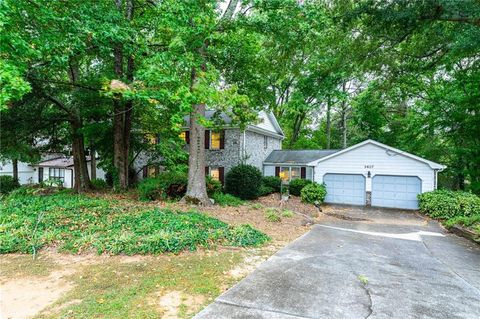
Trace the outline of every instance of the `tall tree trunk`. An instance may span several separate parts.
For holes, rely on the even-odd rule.
[[[192,107],[192,111],[190,114],[190,121],[189,126],[190,130],[189,159],[188,179],[187,192],[182,200],[187,203],[198,205],[211,205],[211,201],[208,197],[206,189],[205,166],[205,128],[199,122],[200,118],[205,117],[205,104],[197,104]],[[196,76],[196,69],[192,67],[191,76],[191,90],[195,90]]]
[[[341,105],[341,121],[342,141],[342,147],[344,150],[347,146],[347,102],[345,98],[344,98]],[[347,93],[346,86],[346,82],[343,82],[342,86],[342,90],[345,94]]]
[[[290,143],[290,147],[293,147],[294,145],[298,140],[303,123],[306,116],[306,112],[305,111],[301,111],[300,113],[296,115],[294,122],[292,136]]]
[[[330,149],[331,147],[331,98],[329,97],[327,101],[326,128],[326,149]]]
[[[91,189],[90,177],[89,177],[84,144],[84,137],[80,130],[82,126],[81,120],[77,118],[71,121],[72,137],[72,149],[74,164],[74,176],[75,174],[74,188],[76,192],[81,193]]]
[[[96,179],[96,166],[97,168],[96,161],[96,152],[94,147],[92,145],[90,148],[90,171],[91,169],[90,179],[92,180]]]
[[[123,190],[127,189],[129,184],[129,161],[130,141],[132,122],[132,117],[133,101],[122,101],[116,98],[113,102],[114,116],[113,122],[114,140],[114,166],[116,170],[117,178],[117,182],[115,186]],[[122,44],[118,43],[114,47],[114,71],[117,78],[121,81],[124,77],[124,52]],[[133,56],[129,56],[127,60],[126,74],[126,78],[129,83],[133,82],[134,76],[134,60]],[[125,2],[126,6],[125,11],[125,16],[127,20],[132,20],[134,12],[134,2],[131,0]],[[118,11],[124,12],[123,4],[123,0],[115,0]]]
[[[14,179],[17,180],[19,179],[18,172],[18,158],[17,160],[16,158],[12,160],[13,176]]]

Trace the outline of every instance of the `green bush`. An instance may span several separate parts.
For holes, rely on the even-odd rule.
[[[141,200],[154,200],[170,198],[179,198],[185,194],[187,186],[188,178],[185,173],[177,172],[165,172],[154,178],[147,178],[139,183],[138,188],[139,196]]]
[[[92,178],[91,183],[94,189],[100,190],[109,188],[109,187],[106,181],[102,179],[93,179]]]
[[[280,192],[282,182],[280,178],[275,176],[266,176],[262,177],[262,185],[267,188],[272,190],[272,192]]]
[[[423,193],[418,195],[419,203],[419,207],[421,212],[434,218],[447,219],[455,217],[480,215],[480,197],[474,194],[460,191],[437,190],[431,192]]]
[[[265,196],[271,194],[275,192],[273,188],[266,186],[262,184],[260,187],[259,192],[259,196]]]
[[[298,178],[299,179],[295,179],[289,182],[289,190],[290,194],[296,196],[300,196],[301,192],[302,189],[307,185],[312,183],[312,181],[306,179],[302,179]]]
[[[11,176],[6,175],[2,175],[1,177],[0,175],[0,194],[7,194],[14,190],[15,189],[20,187],[20,185],[17,179],[15,179]]]
[[[211,197],[216,193],[220,193],[222,190],[222,185],[220,181],[212,179],[210,176],[206,176],[206,183],[207,193],[209,197]]]
[[[213,194],[211,198],[214,200],[215,204],[222,206],[233,206],[235,207],[240,206],[244,203],[241,199],[230,194],[226,194],[219,192]]]
[[[242,164],[232,168],[226,175],[225,182],[226,183],[225,188],[226,192],[233,195],[245,200],[255,199],[258,198],[262,181],[262,175],[259,169],[250,165]]]
[[[258,246],[269,240],[268,236],[247,225],[231,226],[219,220],[195,211],[185,212],[177,212],[169,210],[151,209],[133,205],[122,205],[123,201],[92,198],[86,196],[61,193],[43,196],[29,195],[11,197],[7,196],[0,204],[0,254],[18,252],[29,253],[47,246],[54,245],[61,251],[76,253],[94,250],[98,253],[119,254],[156,254],[166,252],[179,252],[183,250],[194,250],[198,247],[209,247],[213,245],[240,246]]]
[[[302,201],[308,203],[317,205],[323,203],[324,200],[326,195],[326,189],[325,185],[323,185],[316,183],[311,183],[307,185],[302,189],[300,194]]]

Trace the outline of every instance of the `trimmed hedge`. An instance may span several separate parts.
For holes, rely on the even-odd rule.
[[[266,177],[262,177],[262,184],[264,187],[272,190],[272,192],[280,192],[281,188],[281,180],[279,177],[273,176],[264,176]]]
[[[304,202],[317,205],[323,203],[324,200],[327,193],[325,185],[316,183],[310,183],[303,188],[300,195],[303,202]]]
[[[232,168],[226,175],[225,180],[225,191],[229,193],[244,200],[257,199],[260,193],[260,188],[262,184],[262,174],[259,169],[250,165],[242,164]]]
[[[289,190],[290,194],[296,196],[300,196],[301,192],[302,189],[307,185],[312,183],[312,181],[306,179],[302,179],[298,178],[291,181],[290,180],[289,186]]]
[[[3,175],[1,176],[0,177],[0,194],[7,194],[15,189],[20,187],[20,185],[17,179],[15,179],[11,176],[7,175]]]
[[[418,195],[420,211],[425,214],[434,218],[447,219],[463,216],[467,217],[476,215],[480,215],[480,197],[474,194],[460,191],[440,190],[424,193]]]

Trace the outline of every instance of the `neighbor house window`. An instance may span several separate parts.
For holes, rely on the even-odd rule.
[[[61,168],[49,168],[49,179],[54,180],[58,180],[62,181],[62,184],[64,181],[65,173],[65,169]]]
[[[210,149],[220,149],[221,147],[221,132],[217,132],[211,131],[210,134]]]
[[[266,136],[264,136],[264,149],[267,149],[268,147],[268,137]]]

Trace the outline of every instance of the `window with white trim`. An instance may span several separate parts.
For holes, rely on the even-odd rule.
[[[58,180],[62,181],[62,184],[64,181],[65,173],[65,169],[61,168],[49,168],[49,179],[54,180]]]

